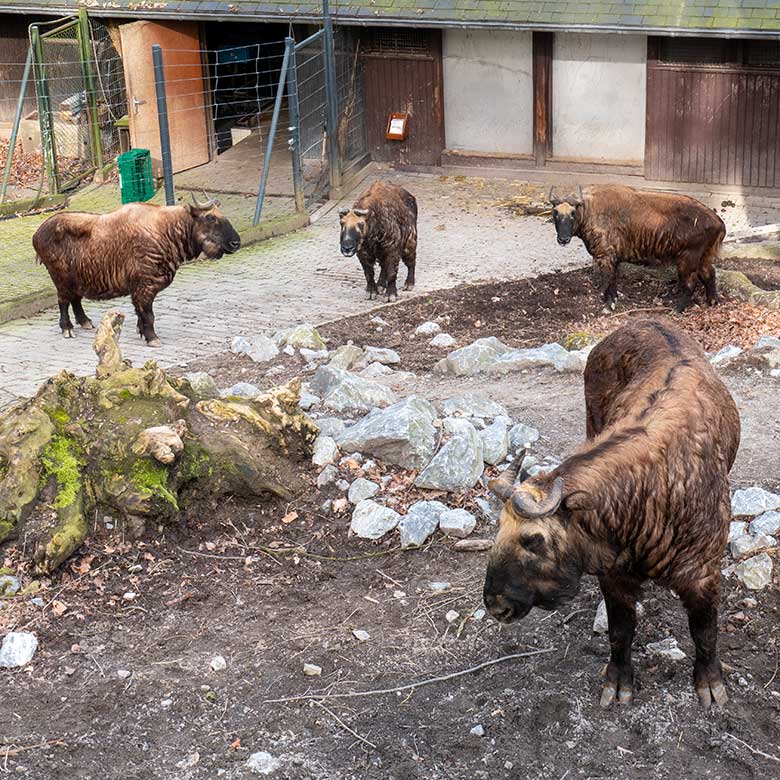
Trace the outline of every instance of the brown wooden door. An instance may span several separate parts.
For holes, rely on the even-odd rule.
[[[780,47],[774,51],[775,42],[726,41],[715,39],[651,39],[648,59],[647,82],[647,112],[645,174],[647,179],[757,187],[780,188]]]
[[[123,63],[126,83],[130,132],[132,147],[149,149],[153,160],[159,164],[161,157],[153,63],[151,49],[153,43],[162,46],[166,86],[173,171],[178,172],[209,162],[209,151],[206,104],[207,94],[201,59],[199,28],[196,22],[157,23],[140,21],[120,26]]]
[[[444,145],[444,125],[442,87],[441,30],[417,30],[409,28],[384,28],[362,32],[360,46],[364,70],[365,111],[369,150],[375,160],[410,165],[439,166]],[[389,115],[394,112],[409,113],[408,134],[404,141],[387,140],[385,136]]]

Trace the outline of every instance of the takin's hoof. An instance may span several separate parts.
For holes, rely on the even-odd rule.
[[[366,291],[366,300],[370,300],[369,301],[377,299],[379,296],[378,292],[370,291]]]
[[[706,710],[710,709],[713,703],[720,706],[725,705],[728,700],[728,695],[724,684],[721,680],[709,683],[702,683],[695,686],[702,707]]]
[[[600,699],[600,706],[607,709],[612,703],[616,702],[622,706],[630,705],[633,700],[633,688],[620,685],[616,683],[608,682],[603,687]]]
[[[397,301],[398,297],[396,293],[388,295],[387,295],[385,300],[388,303],[392,302]]]
[[[65,338],[74,338],[73,327],[71,326],[72,327],[67,327],[62,329],[62,336]]]
[[[86,322],[80,323],[80,327],[85,330],[94,330],[94,326],[90,319],[85,321]]]
[[[403,288],[404,291],[411,291],[413,290],[415,285],[413,284],[406,283]]]
[[[159,338],[155,338],[148,341],[147,342],[147,346],[149,347],[158,348],[162,346],[162,344]]]

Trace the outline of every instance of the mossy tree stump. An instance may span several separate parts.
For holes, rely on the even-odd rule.
[[[293,496],[294,486],[307,484],[305,474],[318,428],[301,412],[299,379],[255,399],[198,399],[188,381],[167,376],[152,360],[137,369],[122,359],[118,339],[124,317],[120,312],[109,312],[102,320],[94,341],[98,364],[95,377],[77,377],[64,371],[46,381],[35,396],[0,414],[0,540],[25,537],[40,571],[52,571],[77,549],[88,533],[88,518],[98,509],[118,515],[133,535],[143,534],[147,519],[170,522],[176,518],[183,494],[196,497],[224,494]]]

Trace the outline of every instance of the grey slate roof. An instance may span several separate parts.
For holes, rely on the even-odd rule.
[[[666,30],[683,33],[708,32],[713,34],[780,35],[780,0],[582,0],[576,3],[565,0],[331,0],[332,14],[339,24],[394,24],[436,26],[505,26],[541,29],[617,29],[643,31]],[[156,18],[209,17],[217,14],[223,17],[245,18],[252,17],[268,20],[316,20],[321,11],[321,2],[257,2],[253,0],[0,0],[0,11],[63,11],[84,7],[94,14]]]

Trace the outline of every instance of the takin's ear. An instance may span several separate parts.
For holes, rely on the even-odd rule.
[[[596,509],[596,504],[591,494],[585,491],[575,491],[565,497],[563,501],[564,507],[570,511],[588,511]]]

